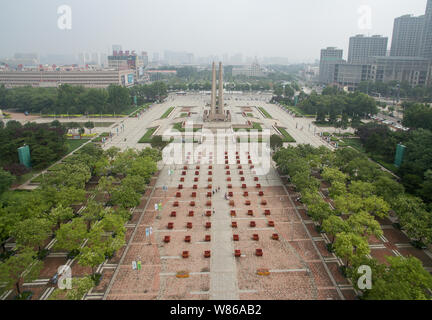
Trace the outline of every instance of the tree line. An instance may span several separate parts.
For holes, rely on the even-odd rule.
[[[307,207],[307,214],[316,224],[317,231],[326,233],[329,237],[328,250],[335,253],[345,263],[341,270],[345,276],[351,279],[353,284],[361,293],[363,299],[380,300],[405,299],[414,300],[431,298],[432,277],[423,267],[421,261],[415,258],[387,257],[388,266],[369,257],[370,249],[368,241],[371,236],[379,237],[384,234],[377,219],[384,219],[392,213],[399,219],[398,227],[404,230],[413,240],[413,245],[420,247],[432,243],[432,211],[422,200],[406,193],[403,186],[360,153],[350,147],[333,152],[324,147],[314,148],[308,145],[299,146],[281,149],[273,156],[280,174],[287,176],[290,183],[301,196],[301,202]],[[371,290],[358,287],[358,268],[364,264],[372,268],[373,285]],[[328,184],[328,192],[321,187],[322,180]]]
[[[51,299],[81,299],[90,288],[98,284],[100,277],[95,268],[107,259],[112,258],[119,249],[125,245],[125,224],[131,217],[130,208],[138,205],[152,176],[157,170],[156,162],[162,158],[159,151],[148,148],[139,152],[129,150],[122,153],[117,147],[105,151],[93,144],[88,144],[67,159],[54,170],[44,175],[40,187],[30,192],[5,192],[0,195],[0,238],[2,246],[0,269],[0,282],[6,285],[1,290],[15,289],[19,299],[23,296],[22,283],[37,279],[49,250],[42,248],[49,238],[56,237],[54,249],[67,252],[68,259],[75,258],[79,265],[92,268],[92,274],[80,279],[73,279],[73,289],[64,291],[57,288],[52,294]],[[11,251],[6,251],[5,243],[11,236],[15,239],[17,246]],[[99,182],[96,189],[87,192],[86,187],[91,178]],[[84,210],[78,211],[83,206]]]

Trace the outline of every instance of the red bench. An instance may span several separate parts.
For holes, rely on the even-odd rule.
[[[172,212],[171,213],[171,217],[176,217],[176,212],[174,211]]]
[[[196,203],[195,205],[195,201],[191,201],[190,204],[191,207],[195,207]]]
[[[205,242],[210,242],[211,240],[211,236],[210,235],[206,235],[205,238]]]
[[[174,223],[170,222],[171,223],[168,223],[167,229],[173,229],[174,227]]]
[[[210,229],[211,227],[211,222],[206,222],[205,227],[207,228],[205,229]]]
[[[238,228],[237,222],[232,222],[232,228]]]
[[[164,242],[167,243],[169,243],[171,239],[170,236],[165,236],[164,238]]]
[[[249,216],[253,216],[254,214],[253,210],[248,210],[248,214]]]
[[[273,240],[279,240],[279,235],[277,234],[273,234],[272,237]]]
[[[264,215],[266,216],[270,216],[271,215],[271,211],[269,210],[265,210]]]
[[[187,243],[190,243],[191,241],[191,236],[185,236],[185,240],[183,240]]]
[[[236,211],[235,210],[231,210],[230,213],[231,216],[234,217],[236,216]]]
[[[233,241],[239,241],[239,235],[235,235],[237,234],[233,235]]]
[[[188,222],[187,225],[187,229],[192,229],[193,227],[193,223],[192,222]]]
[[[189,258],[189,251],[183,251],[182,254],[182,256],[184,259]]]
[[[245,181],[245,177],[240,177],[240,181],[243,182]]]
[[[258,234],[254,234],[252,238],[254,241],[259,241],[259,235]]]
[[[269,221],[268,224],[269,227],[275,227],[275,222],[273,221]]]
[[[210,258],[211,256],[211,251],[205,251],[204,254],[205,259],[206,258]]]
[[[235,257],[239,258],[237,257],[241,257],[241,250],[235,250],[235,251],[234,253]]]
[[[244,197],[248,197],[249,195],[247,191],[245,191],[243,195]]]
[[[250,223],[250,227],[253,228],[257,227],[256,226],[256,222],[255,221],[251,221]]]

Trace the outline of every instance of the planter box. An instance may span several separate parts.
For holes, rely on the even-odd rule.
[[[182,174],[184,176],[186,176],[187,172],[186,174],[186,171],[183,171]]]
[[[252,165],[251,164],[250,169],[254,169],[254,165]]]
[[[232,222],[232,228],[238,228],[237,222]]]
[[[170,236],[165,236],[164,238],[164,242],[167,243],[169,243],[171,239]]]
[[[230,171],[226,171],[226,175],[230,175]]]
[[[200,166],[196,166],[196,170],[200,170]]]
[[[214,169],[213,168],[213,166],[211,165],[207,168],[210,170]]]
[[[189,211],[188,217],[189,215],[189,217],[193,217],[194,215],[194,211]]]
[[[210,185],[212,184],[208,185],[207,189],[212,189],[212,185]]]
[[[225,160],[225,164],[228,165],[229,163],[229,161],[227,160]]]
[[[210,229],[211,227],[211,222],[207,222],[205,225],[206,230],[207,229]]]
[[[237,257],[241,257],[241,250],[235,250],[235,251],[234,253],[235,257],[239,258]]]
[[[231,210],[230,215],[232,216],[230,217],[235,217],[236,215],[236,211],[235,210]]]
[[[170,222],[171,223],[168,223],[167,229],[171,229],[170,230],[174,228],[174,223]]]
[[[229,204],[232,208],[233,206],[234,208],[235,204],[234,200],[230,200]]]
[[[244,197],[248,197],[249,195],[247,191],[245,191],[243,195]]]
[[[263,250],[261,249],[256,249],[256,256],[261,257],[263,256]]]
[[[184,259],[189,258],[189,251],[183,251],[182,254],[182,256]]]
[[[211,217],[212,214],[211,211],[206,211],[206,215],[207,217]]]
[[[193,185],[193,190],[197,190],[198,188],[198,186],[197,185]]]
[[[228,184],[228,189],[232,189],[232,184]]]
[[[192,192],[191,196],[192,198],[196,198],[197,197],[197,193],[196,192]]]
[[[210,177],[212,175],[212,171],[209,171],[208,174]]]
[[[181,177],[180,180],[180,182],[184,182],[185,180],[185,178]]]
[[[246,184],[242,184],[242,189],[246,189],[247,187],[247,185]]]
[[[198,178],[194,178],[194,182],[198,182],[200,180]]]
[[[176,198],[181,198],[181,193],[179,192],[176,193]]]
[[[239,241],[239,235],[233,235],[233,241]]]
[[[225,167],[226,170],[229,170],[230,168],[229,164],[228,166],[227,164]]]
[[[250,206],[251,205],[251,201],[250,200],[246,200],[245,203],[246,206]]]
[[[193,224],[190,222],[188,222],[187,225],[187,229],[192,229],[193,228]]]
[[[175,201],[177,202],[174,202],[173,207],[179,207],[179,202]]]
[[[242,165],[239,165],[238,168],[240,171],[242,169]]]
[[[262,200],[261,203],[261,205],[267,205],[267,200]]]
[[[256,188],[259,189],[261,189],[261,184],[256,184]]]
[[[236,160],[239,160],[241,158],[238,156],[236,156]]]
[[[212,178],[210,178],[212,177],[208,178],[208,182],[212,182]]]
[[[245,177],[241,177],[240,180],[242,182],[246,181],[245,180]]]
[[[211,192],[207,192],[207,197],[210,198],[212,197],[212,193]]]
[[[269,227],[275,227],[275,222],[273,221],[269,221],[268,224]]]
[[[272,237],[273,240],[279,240],[279,235],[277,234],[273,234]]]
[[[200,172],[199,174],[199,171],[196,171],[195,174],[197,176],[199,176]]]
[[[179,190],[182,190],[183,189],[183,185],[181,183],[178,187]]]
[[[176,217],[176,212],[171,212],[171,216],[170,214],[171,217]]]
[[[205,259],[206,258],[210,258],[211,256],[211,251],[205,251],[204,254]]]
[[[237,164],[240,164],[242,162],[239,160],[237,160]]]
[[[191,207],[195,207],[195,202],[193,201],[191,201],[190,204]]]
[[[264,192],[262,191],[260,191],[259,194],[259,196],[264,196]]]
[[[259,235],[258,234],[254,234],[252,238],[254,241],[259,241]]]
[[[205,242],[210,242],[211,240],[211,236],[210,235],[206,235],[205,238]]]
[[[253,210],[248,210],[248,216],[254,216],[254,214]]]
[[[227,182],[231,182],[232,181],[231,177],[228,177],[227,180]]]
[[[183,170],[188,170],[188,168],[189,167],[185,166],[184,165]]]
[[[229,197],[233,197],[233,192],[230,192],[228,193]]]
[[[256,226],[256,222],[255,221],[251,221],[250,223],[250,227],[253,228],[257,227]]]
[[[187,243],[190,243],[191,241],[191,236],[185,236],[185,240],[183,240]]]
[[[243,175],[245,173],[243,171],[239,171],[239,175]]]
[[[271,211],[269,210],[265,210],[264,215],[266,216],[270,216],[271,215]]]
[[[257,178],[256,176],[254,179],[255,182],[258,182],[259,180],[258,176]]]
[[[211,202],[210,200],[206,202],[206,206],[209,207],[213,206],[212,205],[212,200]]]

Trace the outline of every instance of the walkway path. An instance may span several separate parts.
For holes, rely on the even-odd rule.
[[[231,217],[228,215],[229,209],[228,202],[223,198],[226,191],[223,172],[223,166],[218,165],[215,171],[214,182],[215,187],[222,185],[221,190],[213,196],[213,201],[215,213],[212,217],[212,246],[211,250],[212,254],[210,265],[210,300],[239,300],[236,262],[233,254],[234,250],[232,239]]]

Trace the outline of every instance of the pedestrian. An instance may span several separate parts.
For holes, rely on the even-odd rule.
[[[218,191],[220,191],[221,187],[220,189],[220,185],[218,188]]]

